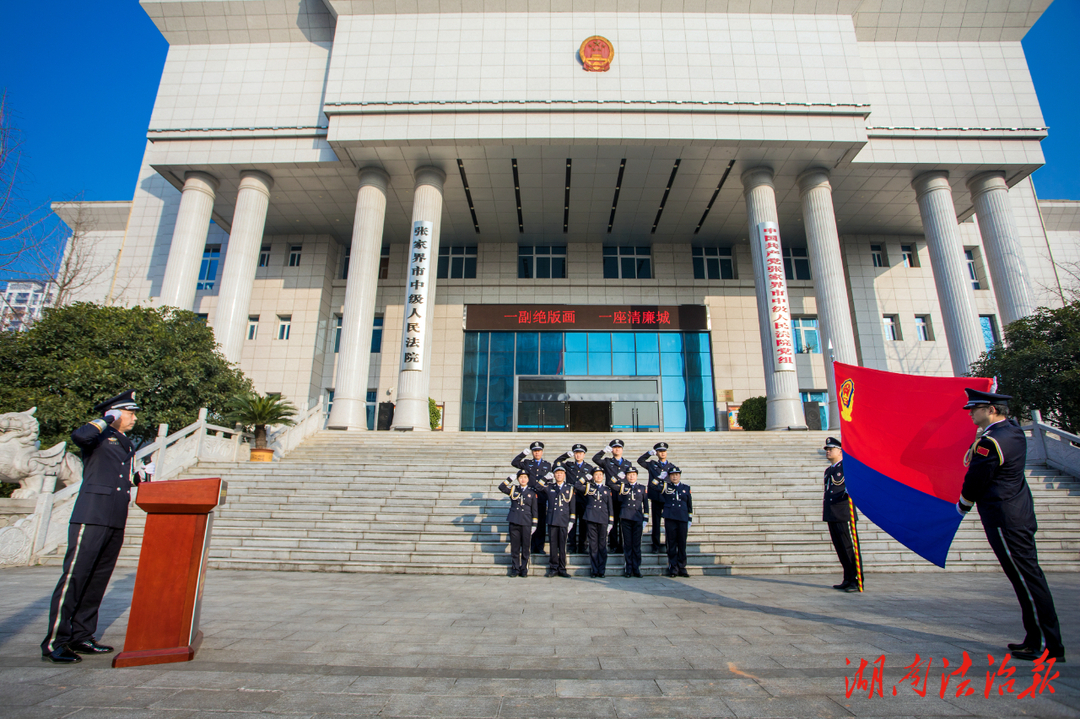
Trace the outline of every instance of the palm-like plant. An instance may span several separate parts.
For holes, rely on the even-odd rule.
[[[229,422],[243,425],[245,429],[254,431],[256,449],[265,449],[267,444],[267,426],[273,424],[290,426],[294,424],[293,417],[296,411],[295,407],[279,395],[260,395],[253,392],[234,396],[229,402],[223,416]]]

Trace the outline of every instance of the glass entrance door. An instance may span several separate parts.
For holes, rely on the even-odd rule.
[[[611,403],[611,423],[613,431],[650,432],[660,432],[660,426],[659,403],[646,401],[616,401]]]
[[[518,403],[518,430],[566,431],[568,428],[566,403],[559,401],[523,401]]]

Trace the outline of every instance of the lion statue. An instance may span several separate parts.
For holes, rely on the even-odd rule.
[[[41,492],[46,474],[56,474],[58,489],[81,480],[83,467],[80,459],[66,452],[66,443],[62,442],[47,450],[40,450],[39,424],[34,415],[36,407],[27,411],[0,414],[0,483],[19,483],[21,487],[13,492],[12,499],[33,498]]]

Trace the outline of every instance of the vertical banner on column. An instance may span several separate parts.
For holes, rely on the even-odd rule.
[[[422,370],[423,366],[426,320],[431,310],[428,293],[431,259],[433,223],[429,221],[416,221],[413,226],[410,242],[410,259],[407,280],[407,287],[402,351],[401,370]]]
[[[756,240],[759,244],[761,261],[764,265],[762,274],[766,283],[766,298],[769,308],[769,328],[773,353],[774,371],[796,371],[795,356],[788,297],[778,225],[773,222],[758,223]]]

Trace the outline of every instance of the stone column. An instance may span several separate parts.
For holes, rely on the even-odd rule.
[[[342,323],[342,333],[339,347],[334,401],[328,420],[328,428],[367,431],[366,410],[366,397],[369,372],[371,338],[375,308],[379,267],[382,245],[389,176],[382,168],[367,167],[360,170],[360,187],[358,192],[351,244],[350,261]]]
[[[926,238],[954,374],[958,376],[964,375],[985,349],[970,281],[965,270],[965,260],[947,171],[930,171],[917,176],[911,183],[915,191]]]
[[[856,366],[858,362],[847,292],[847,281],[844,274],[828,169],[812,168],[802,173],[798,179],[812,274],[814,279],[821,349],[824,355],[829,398],[829,429],[840,429],[840,419],[833,366],[833,360]]]
[[[416,431],[430,431],[428,403],[428,393],[430,382],[430,366],[431,340],[433,333],[436,274],[433,269],[427,276],[426,295],[427,314],[424,318],[422,345],[423,353],[423,365],[421,370],[400,370],[393,424],[393,430],[410,429]],[[418,168],[415,173],[415,183],[412,228],[419,222],[431,223],[431,234],[427,249],[432,260],[431,267],[435,268],[438,254],[445,174],[442,170],[431,166]],[[410,282],[414,280],[406,269],[405,283],[406,296],[410,295]],[[403,339],[407,334],[409,319],[407,311],[403,326]],[[400,351],[404,357],[404,341]]]
[[[772,168],[758,167],[746,171],[742,176],[742,181],[747,211],[756,290],[767,399],[766,430],[785,430],[791,428],[805,428],[806,424],[799,392],[797,371],[775,371],[774,354],[770,312],[769,283],[763,269],[762,249],[758,240],[758,225],[766,222],[777,223],[778,219]]]
[[[193,306],[201,261],[205,247],[218,180],[207,173],[190,171],[185,174],[185,180],[173,234],[160,296],[160,305],[178,307],[185,310],[192,310]]]
[[[273,179],[265,173],[249,170],[242,173],[222,275],[214,323],[215,336],[226,359],[235,363],[240,361],[246,332],[250,300],[262,242]]]
[[[1003,327],[1032,313],[1035,307],[1030,277],[1008,195],[1008,189],[1003,172],[994,171],[978,174],[967,182],[976,212],[989,272],[993,283],[1001,323]]]

